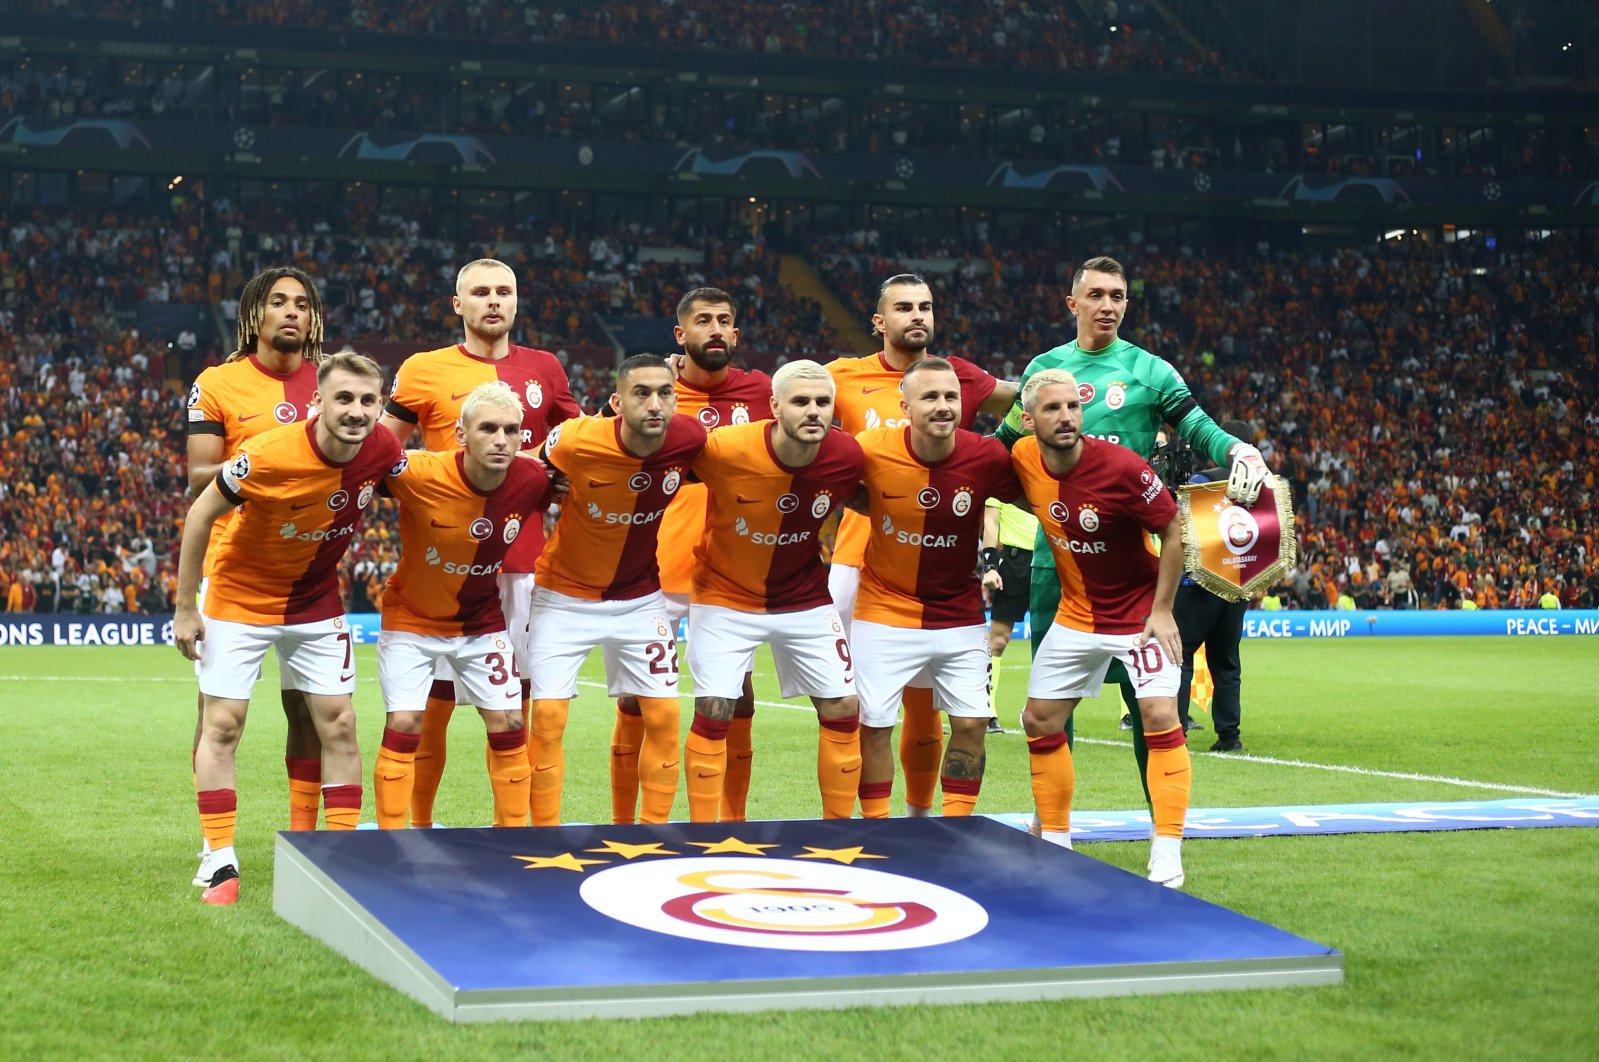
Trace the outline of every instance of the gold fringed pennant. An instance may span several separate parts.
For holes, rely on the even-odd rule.
[[[1227,482],[1187,485],[1179,488],[1179,515],[1184,547],[1184,568],[1200,586],[1230,601],[1247,600],[1283,579],[1295,563],[1296,549],[1293,513],[1288,486],[1271,476],[1254,505],[1246,506],[1226,499]]]

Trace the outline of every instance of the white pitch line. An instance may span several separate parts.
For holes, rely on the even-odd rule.
[[[1354,766],[1321,763],[1243,753],[1216,753],[1204,752],[1197,754],[1220,760],[1246,762],[1311,769],[1394,779],[1437,783],[1518,794],[1568,799],[1584,799],[1592,794],[1558,791],[1532,787],[1515,786],[1443,776],[1381,770]],[[1130,742],[1080,737],[1075,739],[1078,743],[1130,748]]]
[[[1301,768],[1411,781],[1419,781],[1517,794],[1565,799],[1584,799],[1594,794],[1551,790],[1535,787],[1515,786],[1444,776],[1390,771],[1345,765],[1319,763],[1245,753],[1215,753],[1204,752],[1195,754],[1229,761]],[[101,682],[125,682],[131,679],[126,676],[64,676],[0,675],[0,681]],[[815,708],[806,704],[756,700],[757,706],[811,713]],[[1130,747],[1130,742],[1077,736],[1075,743],[1124,748]],[[193,677],[156,676],[132,679],[138,681],[194,683]],[[579,679],[578,685],[604,690],[607,683]],[[375,676],[358,680],[364,682],[377,682]]]

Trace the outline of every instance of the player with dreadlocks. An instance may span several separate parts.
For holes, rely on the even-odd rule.
[[[237,334],[238,347],[222,364],[202,371],[188,395],[187,441],[188,481],[191,493],[197,496],[216,478],[223,465],[246,440],[268,430],[310,418],[325,325],[322,302],[313,280],[300,269],[285,266],[266,269],[246,283],[240,299]],[[288,722],[285,754],[290,798],[290,829],[315,829],[320,800],[322,749],[302,692],[283,688],[282,703]],[[218,520],[212,532],[204,575],[211,576],[210,559],[232,517],[231,513]],[[196,876],[195,886],[209,884]],[[198,722],[195,736],[196,748],[200,737]]]

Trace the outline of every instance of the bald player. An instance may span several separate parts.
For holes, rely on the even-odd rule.
[[[410,356],[401,366],[381,422],[403,440],[419,430],[424,449],[441,451],[457,449],[456,430],[465,398],[479,384],[492,381],[505,382],[524,404],[519,443],[521,451],[536,451],[553,427],[583,413],[571,394],[565,371],[553,353],[511,343],[510,335],[518,314],[517,278],[511,267],[496,259],[477,259],[459,269],[451,307],[462,322],[463,338],[456,344]],[[431,824],[436,793],[446,760],[446,732],[458,695],[447,665],[442,665],[430,692],[414,763],[411,821],[414,826]],[[535,564],[545,542],[542,519],[525,526],[505,560],[497,581],[509,638],[519,657],[525,660]],[[522,711],[527,712],[527,687],[522,683]]]
[[[906,426],[899,386],[904,371],[928,354],[936,326],[932,293],[924,277],[910,273],[891,276],[882,283],[872,321],[874,333],[883,337],[883,350],[867,357],[834,359],[828,366],[837,384],[836,413],[840,427],[854,436],[870,428]],[[913,815],[929,815],[942,761],[942,726],[929,689],[914,684],[906,690],[900,754],[906,781],[907,810]],[[858,513],[846,512],[840,521],[829,577],[830,593],[846,623],[850,623],[867,541],[867,523]],[[964,358],[946,358],[960,384],[959,428],[970,429],[979,412],[1002,415],[1015,399],[1015,385],[998,380]]]

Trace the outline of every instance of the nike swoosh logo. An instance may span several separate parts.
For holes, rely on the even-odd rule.
[[[339,680],[340,682],[344,682],[353,680],[355,676],[354,676],[353,672],[350,674],[341,676]]]
[[[591,479],[587,482],[590,489],[595,488],[606,487],[612,485],[612,481],[600,481]]]
[[[697,771],[696,776],[701,779],[718,777],[721,772],[711,772]]]
[[[448,525],[442,524],[434,520],[430,519],[430,524],[432,528],[439,529],[456,529],[459,525]]]
[[[1150,679],[1151,680],[1144,680],[1137,683],[1137,688],[1141,689],[1150,684],[1154,680]]]
[[[452,393],[450,397],[452,401],[459,401],[468,396],[471,392],[470,391],[457,394]]]
[[[243,423],[254,419],[265,414],[258,413],[247,416],[238,417],[239,423]]]
[[[883,500],[901,500],[909,496],[907,495],[900,495],[883,493],[881,496]]]
[[[844,680],[845,684],[849,684],[853,682],[853,678],[850,676],[846,676]]]
[[[674,770],[678,768],[680,761],[670,761],[672,762],[661,764],[661,770]]]
[[[663,684],[669,687],[677,685],[677,680],[673,679],[674,680],[666,680]]]
[[[847,774],[856,772],[860,770],[860,765],[856,765],[852,767],[845,767],[841,769],[841,773]]]
[[[748,499],[738,494],[736,498],[737,503],[742,504],[753,504],[758,503],[762,499]]]
[[[1188,773],[1182,769],[1174,771],[1165,771],[1164,775],[1169,777],[1170,776],[1183,773]]]
[[[535,765],[534,768],[535,773],[539,773],[546,772],[553,769],[557,765],[553,764],[548,765]]]
[[[315,504],[314,502],[306,502],[308,503],[292,504],[290,505],[291,511],[297,511],[311,506]]]
[[[864,388],[861,393],[864,395],[867,394],[871,394],[886,388],[886,385],[872,388]]]

